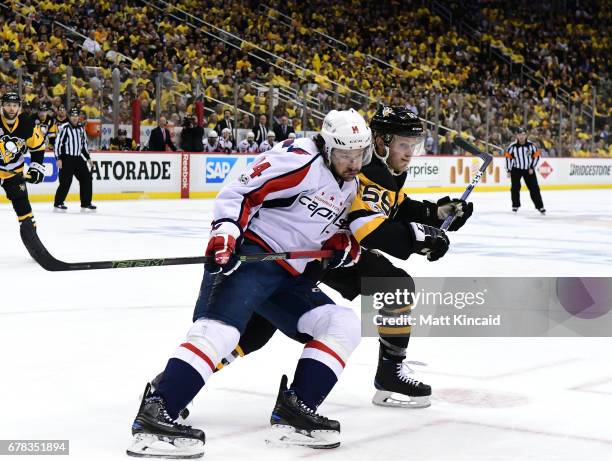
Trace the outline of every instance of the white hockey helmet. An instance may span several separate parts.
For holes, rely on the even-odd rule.
[[[267,138],[270,138],[275,139],[276,135],[275,135],[274,131],[270,131],[272,130],[268,131]]]
[[[255,136],[254,132],[250,131],[247,134],[247,139],[249,139],[253,140],[255,137]]]
[[[363,161],[363,165],[370,163],[372,152],[372,140],[371,131],[364,119],[358,112],[352,109],[342,111],[332,110],[325,117],[320,133],[325,143],[324,149],[326,157],[329,163],[333,148],[345,150],[364,150]]]
[[[290,134],[289,132],[288,139],[296,139],[296,135],[295,132],[291,132]]]
[[[223,130],[221,132],[222,135],[227,134],[231,134],[231,130],[228,128],[223,128]]]
[[[216,131],[214,130],[210,130],[208,134],[208,138],[218,138],[218,135]]]

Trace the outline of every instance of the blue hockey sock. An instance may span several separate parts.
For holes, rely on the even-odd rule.
[[[160,395],[165,400],[167,412],[173,419],[177,418],[180,411],[187,406],[204,386],[204,381],[198,371],[189,364],[182,360],[171,357],[163,373],[162,378],[154,395]]]
[[[322,403],[334,386],[338,379],[334,371],[322,362],[314,359],[305,358],[301,358],[298,363],[291,388],[304,403],[314,410]]]

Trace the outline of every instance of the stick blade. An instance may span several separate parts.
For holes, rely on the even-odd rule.
[[[44,246],[40,240],[32,222],[28,221],[21,224],[20,229],[20,235],[23,243],[31,257],[44,269],[48,271],[59,271],[66,270],[66,264],[53,257]]]

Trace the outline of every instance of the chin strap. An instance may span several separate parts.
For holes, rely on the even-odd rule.
[[[403,174],[404,172],[402,171],[398,172],[394,170],[388,165],[387,160],[390,154],[390,152],[386,139],[385,142],[384,147],[385,155],[383,156],[379,155],[376,151],[376,149],[374,150],[374,154],[383,161],[390,173],[394,176],[399,176]]]

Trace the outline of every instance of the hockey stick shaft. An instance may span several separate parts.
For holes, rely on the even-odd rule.
[[[461,197],[461,200],[465,201],[469,196],[480,180],[482,176],[493,159],[491,154],[481,151],[471,144],[458,136],[454,141],[456,146],[461,148],[475,156],[481,158],[483,162],[478,171],[474,176]],[[455,217],[455,213],[448,215],[441,227],[442,231],[447,231]]]
[[[61,261],[52,256],[40,240],[35,230],[21,228],[22,239],[29,253],[40,266],[49,271],[68,271],[144,267],[214,263],[214,257],[210,256],[159,258],[79,262],[74,263]],[[239,261],[244,262],[270,261],[298,259],[330,258],[334,256],[334,250],[318,250],[310,251],[295,251],[272,253],[265,253],[238,255]]]

